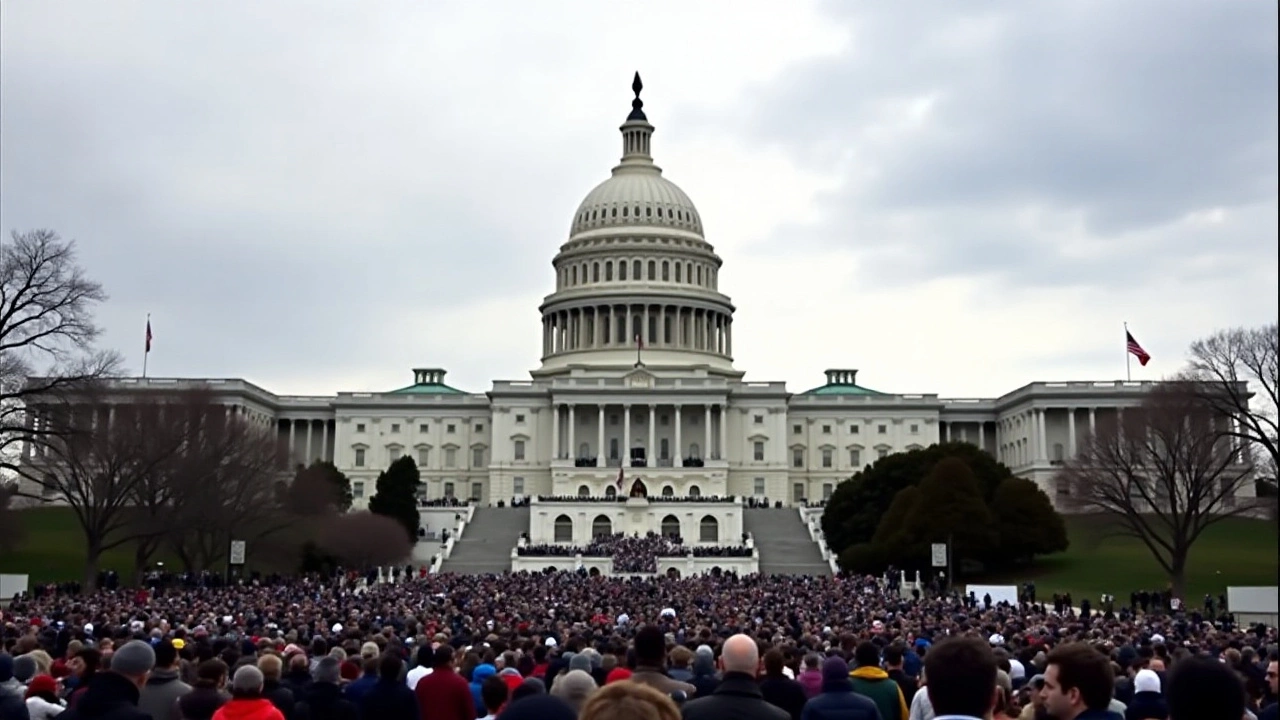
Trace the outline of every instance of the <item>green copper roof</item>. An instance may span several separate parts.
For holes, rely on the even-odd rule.
[[[877,396],[886,394],[857,385],[828,384],[810,390],[801,394],[808,395],[846,395]]]
[[[464,391],[443,384],[433,383],[425,383],[421,384],[417,384],[391,391],[387,394],[465,394]]]

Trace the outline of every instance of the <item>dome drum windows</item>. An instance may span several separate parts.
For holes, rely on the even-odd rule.
[[[543,357],[572,351],[618,348],[634,349],[637,337],[646,347],[665,348],[709,353],[732,357],[732,317],[729,313],[672,304],[590,306],[551,312],[544,314],[544,340]]]

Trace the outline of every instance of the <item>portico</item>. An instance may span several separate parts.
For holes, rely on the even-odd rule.
[[[675,403],[668,401],[638,399],[634,401],[581,403],[573,402],[554,402],[552,430],[553,468],[618,467],[702,468],[723,461],[727,438],[725,402]]]

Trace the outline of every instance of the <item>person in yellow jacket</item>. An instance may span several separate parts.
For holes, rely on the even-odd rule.
[[[856,647],[854,655],[855,669],[849,672],[854,691],[875,703],[883,720],[908,720],[909,710],[899,685],[880,666],[880,650],[873,642],[863,642]]]

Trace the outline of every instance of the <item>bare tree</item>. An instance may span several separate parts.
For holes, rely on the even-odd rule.
[[[402,564],[412,555],[412,546],[405,533],[403,525],[394,518],[365,511],[344,514],[327,522],[318,543],[321,549],[337,557],[344,565],[362,570],[378,566]]]
[[[1125,410],[1122,423],[1100,422],[1095,435],[1087,439],[1079,455],[1066,463],[1059,477],[1067,492],[1067,503],[1079,510],[1112,516],[1118,533],[1140,539],[1168,575],[1175,591],[1180,597],[1185,590],[1187,558],[1192,547],[1206,529],[1224,519],[1248,512],[1250,504],[1237,502],[1237,496],[1251,481],[1251,469],[1234,447],[1224,419],[1204,398],[1205,390],[1187,382],[1170,382],[1151,390],[1142,407]]]
[[[102,553],[137,541],[140,533],[135,506],[141,490],[180,449],[172,432],[167,431],[166,403],[160,400],[117,404],[109,402],[104,387],[87,385],[73,392],[68,388],[41,397],[40,410],[48,427],[32,455],[17,468],[22,479],[36,490],[28,496],[66,504],[76,516],[86,543],[85,587],[93,589]]]
[[[1280,429],[1276,412],[1280,407],[1280,327],[1274,323],[1261,327],[1223,330],[1193,343],[1190,350],[1189,377],[1199,383],[1204,400],[1220,415],[1231,420],[1230,434],[1253,452],[1260,473],[1267,481],[1276,482],[1276,466],[1280,464]]]
[[[28,411],[28,402],[66,391],[74,391],[88,383],[115,373],[121,364],[117,353],[97,350],[93,346],[100,332],[92,317],[96,305],[107,298],[102,286],[89,278],[77,262],[74,242],[62,240],[54,231],[41,229],[27,232],[13,232],[9,242],[0,242],[0,471],[16,472],[21,461],[23,447],[44,445],[59,432],[58,426],[37,422]]]

